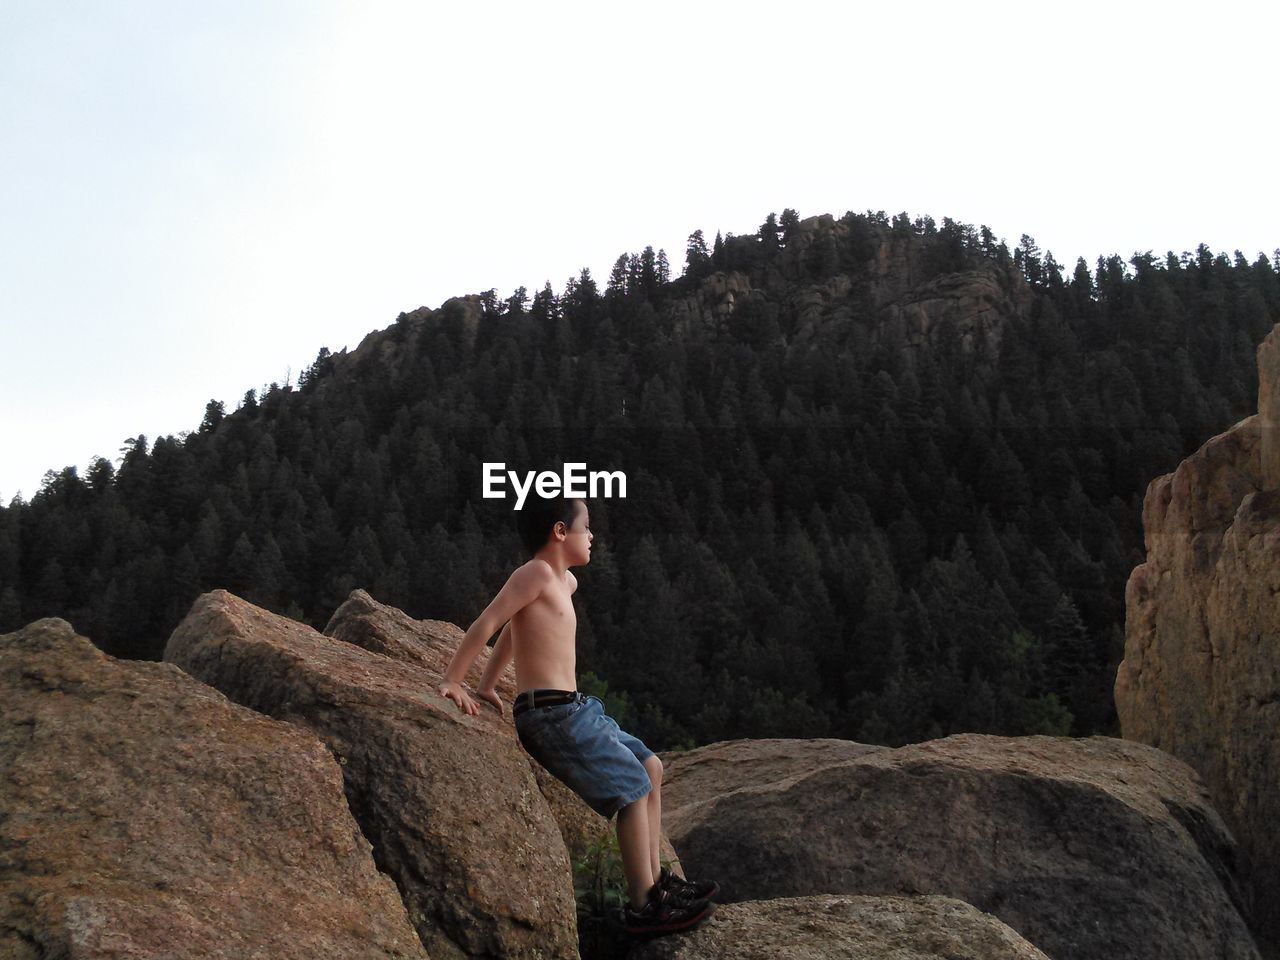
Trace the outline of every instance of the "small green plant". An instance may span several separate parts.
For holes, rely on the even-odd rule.
[[[634,722],[635,713],[629,697],[622,691],[609,692],[609,685],[607,681],[598,677],[593,671],[585,671],[578,678],[578,689],[586,694],[598,697],[601,701],[607,714],[618,722],[624,729],[628,729]]]
[[[575,897],[577,904],[579,916],[607,916],[627,902],[626,882],[617,838],[612,831],[603,831],[596,839],[588,843],[582,854],[573,864]]]
[[[618,841],[613,831],[604,831],[586,846],[581,855],[573,860],[574,889],[578,918],[580,955],[583,960],[617,960],[626,956],[629,942],[620,922],[629,899]],[[660,857],[660,865],[670,868],[670,862]]]
[[[623,907],[629,899],[618,839],[613,831],[602,831],[595,840],[588,842],[581,856],[574,860],[573,865],[575,898],[579,915],[605,916]],[[670,869],[670,860],[660,857],[660,865]]]

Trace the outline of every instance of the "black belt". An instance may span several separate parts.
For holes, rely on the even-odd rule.
[[[587,695],[579,691],[571,691],[547,688],[538,688],[524,691],[517,696],[513,705],[513,717],[519,715],[528,709],[552,706],[587,700]]]

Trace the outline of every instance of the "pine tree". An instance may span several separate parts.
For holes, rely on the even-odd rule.
[[[656,299],[658,278],[656,257],[654,250],[651,245],[646,245],[641,255],[640,287],[646,300],[652,301]]]
[[[211,399],[206,406],[204,418],[197,431],[202,434],[214,432],[225,417],[225,407],[223,403],[215,399]]]
[[[529,298],[527,288],[523,285],[516,288],[512,295],[506,302],[506,311],[512,315],[524,315],[526,305],[529,303]]]
[[[779,237],[780,231],[776,214],[771,212],[760,227],[758,232],[764,256],[767,260],[777,253],[781,246]]]
[[[703,266],[708,263],[710,256],[701,228],[689,235],[686,248],[685,275],[697,278],[701,276]]]
[[[785,208],[782,213],[779,223],[782,233],[782,241],[785,246],[793,237],[799,222],[799,217],[797,211],[791,208]]]

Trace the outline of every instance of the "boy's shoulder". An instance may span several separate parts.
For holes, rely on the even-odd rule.
[[[571,571],[566,570],[564,579],[559,578],[549,563],[541,558],[534,557],[524,563],[513,572],[513,577],[519,574],[544,580],[548,583],[559,583],[563,585],[567,585],[571,594],[577,589],[578,583],[576,578]]]
[[[512,572],[511,576],[538,580],[553,581],[557,578],[554,571],[549,562],[537,557],[533,557],[519,566]]]

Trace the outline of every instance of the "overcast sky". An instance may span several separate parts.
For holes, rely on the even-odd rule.
[[[195,430],[210,398],[234,409],[246,390],[295,378],[324,345],[335,352],[394,322],[398,313],[469,292],[562,286],[585,265],[602,285],[619,253],[664,246],[678,275],[689,232],[753,232],[769,213],[793,207],[803,216],[877,210],[987,225],[1012,248],[1024,232],[1069,269],[1078,256],[1193,250],[1198,243],[1253,259],[1280,246],[1280,192],[1274,188],[1276,5],[1249,4],[807,3],[393,3],[2,0],[0,25],[0,503],[38,492],[44,471],[119,456],[125,438]]]

